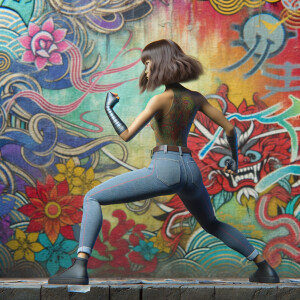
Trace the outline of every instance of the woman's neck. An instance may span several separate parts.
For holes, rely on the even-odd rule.
[[[180,83],[178,82],[174,83],[170,83],[165,85],[166,89],[166,90],[171,88],[178,87],[182,87]]]

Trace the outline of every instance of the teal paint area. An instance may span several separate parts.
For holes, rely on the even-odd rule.
[[[18,13],[26,25],[28,24],[31,18],[35,4],[35,0],[17,0],[19,1],[13,0],[3,0],[1,1],[0,2],[0,6],[8,8]]]

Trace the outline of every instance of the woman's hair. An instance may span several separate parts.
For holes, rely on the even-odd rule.
[[[185,54],[176,42],[169,40],[164,39],[155,41],[147,45],[142,52],[141,59],[144,64],[147,60],[151,60],[150,73],[149,81],[144,71],[140,76],[139,81],[140,92],[142,93],[146,90],[151,91],[155,90],[158,86],[179,82],[185,82],[196,79],[203,73],[203,69],[201,63],[197,60]]]

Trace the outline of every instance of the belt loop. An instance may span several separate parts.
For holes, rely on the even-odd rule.
[[[153,149],[151,149],[150,156],[151,159],[153,156]]]
[[[164,149],[164,153],[167,153],[168,149],[168,146],[167,145],[163,145]]]
[[[182,157],[183,153],[182,155],[182,150],[181,146],[178,146],[179,150],[179,153]]]

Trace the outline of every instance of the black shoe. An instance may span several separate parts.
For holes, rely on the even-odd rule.
[[[264,260],[263,262],[257,263],[258,269],[258,270],[249,277],[249,281],[251,282],[268,283],[280,283],[280,281],[279,277],[274,269]]]
[[[62,284],[87,285],[89,284],[89,280],[87,270],[87,265],[88,259],[80,258],[78,256],[72,266],[61,273],[53,276],[49,278],[48,283],[49,284]]]

